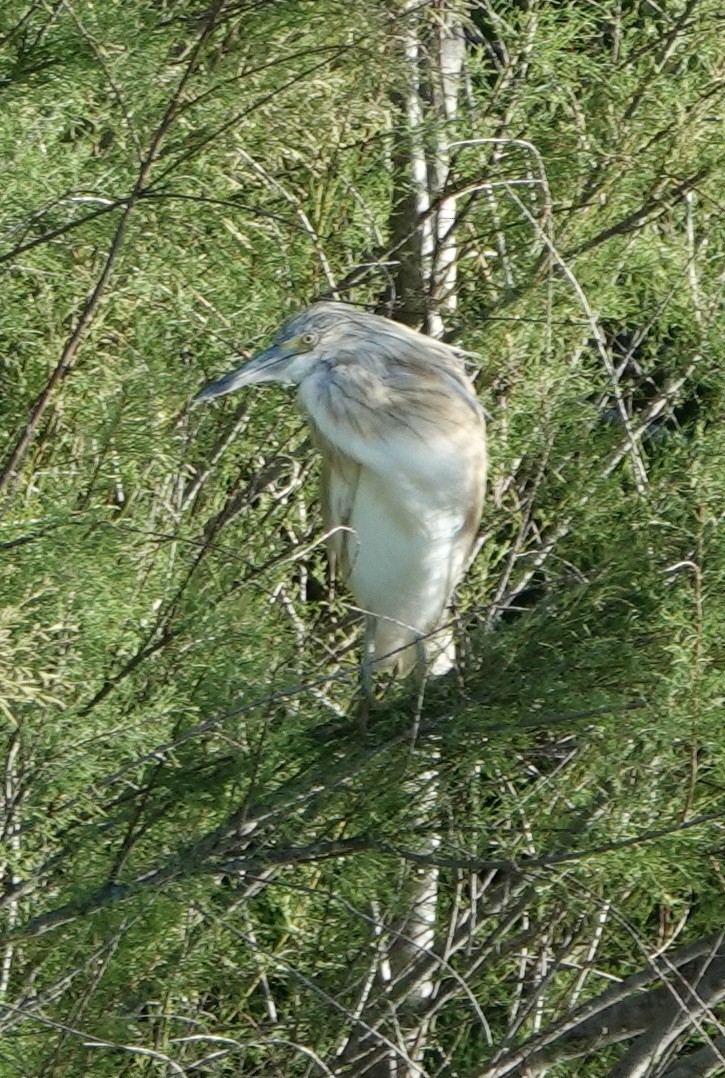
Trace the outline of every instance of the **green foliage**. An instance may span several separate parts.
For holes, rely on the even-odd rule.
[[[489,870],[513,885],[525,881],[525,940],[491,914],[490,933],[452,951],[448,961],[486,1013],[494,1046],[509,1033],[519,977],[539,991],[531,954],[568,956],[552,975],[535,1022],[556,1022],[583,968],[582,999],[597,993],[601,974],[623,978],[682,930],[682,942],[720,927],[723,877],[717,863],[722,805],[725,448],[723,440],[721,144],[716,137],[722,57],[711,0],[684,14],[670,5],[505,3],[470,11],[469,106],[450,127],[459,139],[517,139],[460,147],[451,179],[460,196],[458,307],[448,322],[459,343],[480,356],[479,390],[489,410],[492,469],[481,551],[461,591],[457,613],[465,659],[461,683],[428,686],[418,739],[412,737],[415,689],[391,685],[366,740],[338,723],[355,699],[357,628],[340,595],[327,602],[312,452],[289,393],[265,389],[202,411],[189,403],[199,386],[264,340],[283,317],[356,270],[355,302],[374,303],[386,285],[400,69],[396,36],[404,22],[377,0],[226,4],[207,35],[205,5],[148,2],[36,4],[11,0],[0,13],[0,157],[5,161],[0,229],[0,453],[9,456],[106,266],[111,270],[67,372],[58,382],[1,501],[0,724],[5,763],[3,876],[8,944],[0,974],[1,1074],[130,1076],[189,1066],[227,1040],[204,1074],[314,1074],[308,1050],[330,1062],[364,990],[374,951],[408,912],[434,834],[440,863],[440,936]],[[477,1074],[493,1051],[464,991],[441,1007],[425,1059],[431,1073]],[[586,1074],[606,1074],[615,1057],[602,1052]],[[534,1009],[510,1035],[521,1041],[534,1027]],[[556,1074],[581,1074],[577,1060],[558,1064]]]

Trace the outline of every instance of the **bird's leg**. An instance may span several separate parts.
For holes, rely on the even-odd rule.
[[[424,639],[417,635],[415,641],[416,656],[415,677],[419,684],[424,684],[427,679],[427,672],[428,662],[426,649]]]
[[[366,614],[366,623],[363,644],[363,654],[360,673],[360,696],[357,711],[357,719],[361,732],[366,733],[370,707],[373,693],[372,664],[373,660],[375,624],[375,617]]]
[[[424,698],[428,677],[430,672],[424,639],[418,636],[415,641],[416,655],[416,664],[414,674],[417,689],[417,693],[412,734],[412,746],[414,747],[418,736]]]

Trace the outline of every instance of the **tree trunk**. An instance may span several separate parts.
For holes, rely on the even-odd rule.
[[[456,308],[456,198],[445,194],[450,172],[450,150],[466,53],[462,22],[465,6],[452,0],[404,0],[394,24],[395,46],[402,60],[406,83],[394,98],[399,133],[392,157],[395,181],[389,229],[398,267],[383,309],[392,317],[438,338],[444,334],[443,314]],[[353,1031],[338,1060],[340,1072],[379,1078],[417,1078],[424,1073],[420,1065],[431,1020],[425,1016],[435,989],[435,944],[439,881],[437,868],[420,869],[408,913],[392,926],[380,951],[375,976],[377,994],[361,1016],[368,1028],[361,1024]],[[433,821],[437,817],[438,787],[436,768],[425,770],[411,788],[411,796],[418,798],[421,831],[427,830],[427,852],[435,853],[441,842]],[[381,1031],[398,1046],[397,1053],[380,1041]]]
[[[396,46],[403,63],[405,86],[393,97],[398,119],[398,134],[392,160],[395,182],[392,210],[389,221],[391,241],[398,263],[392,293],[386,296],[386,306],[397,320],[420,328],[436,338],[443,334],[443,314],[456,308],[456,198],[446,195],[451,163],[450,144],[453,140],[465,59],[465,40],[463,29],[464,5],[447,0],[432,0],[424,6],[417,0],[405,0],[395,23]]]

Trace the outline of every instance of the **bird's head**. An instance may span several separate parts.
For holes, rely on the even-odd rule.
[[[343,338],[346,324],[356,313],[353,307],[339,303],[318,303],[288,319],[276,333],[271,344],[245,363],[204,388],[196,395],[195,400],[208,400],[234,391],[248,385],[269,382],[299,385],[320,363],[332,361],[340,348],[344,346]]]
[[[408,395],[413,410],[425,407],[424,400],[437,415],[447,400],[463,397],[477,414],[483,415],[464,367],[459,350],[391,320],[341,302],[319,302],[288,319],[276,333],[270,345],[243,364],[201,390],[194,400],[209,400],[252,384],[275,382],[300,386],[311,376],[333,379],[338,393],[345,393],[349,376],[354,370],[352,404],[359,403],[360,375],[363,371],[369,385],[386,383],[389,393],[393,392],[399,409],[403,409]]]

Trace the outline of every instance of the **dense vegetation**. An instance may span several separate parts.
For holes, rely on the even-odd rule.
[[[465,3],[308,0],[7,0],[0,13],[0,274],[0,486],[3,949],[0,953],[0,1075],[392,1074],[494,1076],[529,1072],[563,1075],[709,1074],[724,1066],[723,659],[725,632],[722,136],[723,32],[713,0]],[[347,722],[356,691],[359,624],[340,594],[329,596],[315,493],[316,461],[290,393],[266,386],[203,409],[190,404],[196,389],[266,340],[285,315],[324,295],[396,312],[397,218],[411,137],[433,142],[443,129],[451,152],[446,192],[457,194],[455,306],[442,304],[447,337],[474,353],[481,398],[490,413],[491,473],[479,554],[456,601],[461,673],[428,686],[416,738],[416,694],[407,683],[389,686],[367,738]],[[413,25],[431,67],[446,7],[467,40],[457,115],[445,121],[425,91],[414,123],[402,41]],[[434,890],[435,939],[425,952],[414,941],[421,882]]]

